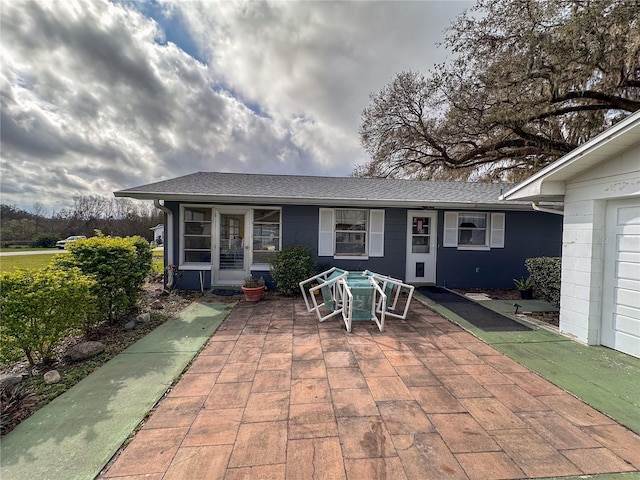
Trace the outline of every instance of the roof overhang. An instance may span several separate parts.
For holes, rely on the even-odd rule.
[[[602,162],[640,142],[640,110],[621,121],[540,171],[501,196],[500,200],[516,200],[549,201],[554,202],[563,201],[566,189],[566,182]]]
[[[303,197],[283,197],[252,195],[218,195],[156,192],[138,192],[130,190],[113,192],[116,197],[126,197],[141,200],[157,200],[186,203],[205,203],[263,205],[300,205],[343,206],[401,208],[424,209],[445,209],[494,210],[531,210],[530,204],[526,202],[473,203],[467,202],[433,202],[372,198],[325,198]]]

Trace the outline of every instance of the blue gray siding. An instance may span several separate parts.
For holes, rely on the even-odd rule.
[[[524,262],[526,258],[541,256],[560,256],[562,241],[562,216],[538,212],[505,211],[505,247],[486,251],[468,251],[442,247],[444,220],[444,211],[438,211],[438,238],[436,284],[453,288],[513,288],[513,279],[528,275]],[[385,224],[384,257],[370,258],[366,260],[342,260],[331,257],[318,257],[319,206],[299,206],[283,205],[282,210],[282,246],[302,245],[310,248],[320,270],[334,266],[349,270],[359,270],[368,269],[401,279],[405,277],[406,238],[407,231],[407,210],[399,208],[385,208]],[[167,202],[166,206],[174,212],[173,238],[174,252],[165,252],[165,264],[179,264],[179,203]],[[179,280],[179,289],[200,289],[199,275],[197,271],[182,271]],[[263,276],[269,284],[271,279],[268,272],[254,272],[258,276]],[[210,285],[210,270],[205,275],[205,285]]]
[[[453,288],[514,288],[513,279],[529,276],[524,263],[526,258],[544,256],[560,257],[562,242],[562,216],[553,214],[538,212],[505,212],[505,247],[486,251],[468,251],[442,247],[444,220],[444,212],[439,211],[438,219],[437,285]]]
[[[318,257],[319,211],[320,206],[283,206],[283,246],[298,245],[310,247],[313,253],[313,257],[321,269],[328,268],[335,266],[347,270],[362,270],[367,269],[398,278],[404,278],[404,261],[406,250],[406,210],[394,208],[385,209],[385,257],[372,257],[367,260],[342,260],[331,257]],[[348,205],[342,208],[350,208]]]

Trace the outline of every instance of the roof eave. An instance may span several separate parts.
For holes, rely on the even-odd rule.
[[[640,112],[636,112],[561,158],[533,175],[504,194],[500,196],[501,200],[563,201],[565,191],[565,181],[591,168],[605,158],[610,157],[630,147],[637,133],[632,131],[640,127]],[[593,154],[603,148],[606,156]],[[626,140],[627,135],[631,138]]]
[[[497,203],[477,202],[440,202],[374,199],[331,198],[250,196],[242,195],[220,195],[198,194],[128,191],[117,191],[113,193],[117,197],[127,197],[142,200],[159,200],[181,202],[233,204],[275,205],[309,205],[373,207],[429,209],[445,208],[450,209],[474,209],[531,210],[530,204],[526,203],[495,201]]]

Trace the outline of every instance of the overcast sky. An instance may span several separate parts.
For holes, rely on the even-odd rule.
[[[425,72],[451,55],[438,45],[451,20],[473,3],[456,1],[360,2],[102,1],[0,0],[1,80],[1,201],[30,211],[35,201],[41,203],[49,213],[71,206],[74,195],[112,195],[113,191],[200,171],[244,172],[346,176],[367,159],[358,138],[361,111],[367,106],[369,94],[381,90],[399,71],[412,69]]]

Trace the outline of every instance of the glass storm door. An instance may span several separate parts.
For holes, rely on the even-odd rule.
[[[249,247],[246,236],[249,229],[247,223],[247,211],[240,212],[219,212],[217,248],[217,260],[215,279],[216,283],[223,284],[227,282],[230,284],[237,284],[242,282],[244,278],[250,275],[249,262]]]
[[[436,280],[435,263],[437,239],[437,230],[436,226],[437,216],[437,212],[415,211],[408,211],[407,234],[407,243],[406,270],[405,281],[415,283],[435,283]]]

